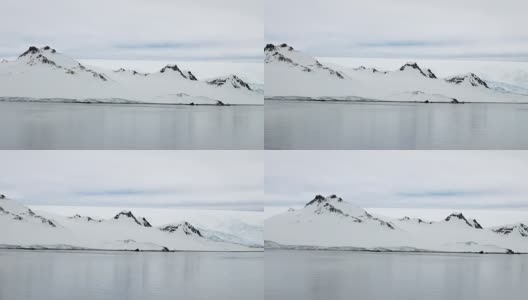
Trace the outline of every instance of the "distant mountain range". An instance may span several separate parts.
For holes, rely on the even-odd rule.
[[[528,226],[522,223],[518,223],[490,228],[484,228],[477,220],[469,218],[460,213],[452,213],[443,220],[438,222],[427,221],[419,218],[414,219],[407,217],[399,219],[391,219],[373,215],[361,208],[353,205],[334,195],[326,197],[318,195],[299,210],[291,209],[282,214],[271,217],[265,221],[265,248],[305,249],[328,249],[382,251],[441,252],[502,253],[528,253]]]
[[[242,243],[230,242],[234,237],[230,236],[223,238],[216,235],[204,234],[194,226],[187,222],[182,222],[155,227],[145,218],[135,215],[130,211],[122,211],[118,213],[111,219],[97,219],[87,216],[76,215],[69,217],[58,216],[52,217],[39,215],[29,208],[0,194],[0,244],[0,248],[53,249],[86,249],[109,250],[144,250],[167,251],[177,250],[198,251],[259,251],[258,245],[242,246],[244,241],[242,237],[238,238]]]
[[[283,99],[326,100],[379,101],[440,102],[528,102],[527,93],[522,88],[500,83],[494,83],[490,84],[472,72],[440,79],[431,69],[421,67],[415,62],[408,62],[395,71],[383,71],[373,68],[362,66],[351,68],[324,65],[316,59],[296,50],[287,44],[275,45],[269,44],[264,47],[265,57],[265,97],[270,98]]]
[[[263,95],[258,85],[253,86],[236,75],[229,75],[201,80],[194,75],[190,70],[183,70],[178,65],[172,64],[167,65],[154,73],[142,73],[135,70],[127,70],[123,68],[113,71],[96,70],[88,67],[48,46],[40,48],[32,46],[13,61],[2,60],[0,64],[0,99],[11,101],[30,101],[34,100],[45,101],[105,102],[128,103],[204,104],[209,105],[242,104],[263,104]]]

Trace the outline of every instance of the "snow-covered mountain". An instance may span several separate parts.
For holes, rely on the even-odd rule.
[[[508,235],[512,235],[524,237],[528,238],[528,225],[526,225],[522,223],[517,223],[515,224],[507,225],[496,227],[492,229],[495,232],[499,234]]]
[[[322,65],[320,62],[313,58],[293,49],[294,48],[286,44],[276,45],[269,44],[264,48],[265,56],[265,63],[273,65],[284,65],[293,70],[306,73],[322,74],[335,79],[344,79],[343,74],[329,67]]]
[[[399,219],[391,219],[372,215],[363,209],[345,201],[334,195],[327,197],[318,195],[299,210],[291,209],[282,214],[271,217],[265,221],[265,246],[273,248],[308,249],[333,249],[356,250],[385,251],[423,251],[509,253],[515,252],[528,253],[528,228],[522,224],[492,228],[483,228],[477,220],[468,218],[460,213],[453,213],[440,222],[432,222],[406,217]]]
[[[236,89],[244,89],[249,91],[253,91],[249,84],[245,82],[241,79],[235,75],[232,74],[228,76],[219,77],[208,80],[207,83],[211,85],[220,87],[223,86],[231,86]]]
[[[187,235],[202,237],[204,237],[203,236],[200,231],[193,226],[187,222],[182,222],[184,223],[166,225],[160,228],[161,232],[162,231],[173,233],[179,233]]]
[[[379,101],[445,102],[528,102],[528,97],[520,93],[515,93],[515,89],[502,89],[490,88],[489,84],[474,73],[470,73],[443,78],[438,78],[432,70],[424,67],[415,62],[408,62],[395,71],[383,71],[373,68],[362,66],[355,68],[349,68],[323,65],[316,59],[296,50],[287,44],[277,45],[268,44],[264,49],[265,55],[265,79],[266,85],[265,94],[267,98],[284,99],[324,100]]]
[[[475,87],[480,87],[489,88],[486,82],[473,73],[469,73],[467,74],[459,75],[446,78],[445,80],[450,83]]]
[[[112,71],[96,70],[88,67],[48,46],[40,48],[32,46],[13,61],[8,61],[0,63],[0,98],[4,100],[21,100],[99,102],[119,102],[123,103],[132,102],[182,104],[263,104],[263,96],[249,88],[248,84],[235,75],[231,75],[223,78],[231,84],[214,84],[204,80],[200,80],[189,70],[183,70],[178,65],[172,64],[166,66],[154,73],[143,73],[122,68]]]
[[[137,216],[130,211],[124,211],[120,212],[110,219],[97,219],[85,216],[77,215],[70,217],[56,216],[52,218],[39,215],[17,201],[0,196],[0,244],[0,248],[68,249],[134,250],[157,250],[162,251],[177,250],[200,251],[255,251],[256,249],[237,244],[207,238],[201,232],[188,222],[184,222],[177,224],[170,224],[154,228],[146,218]]]

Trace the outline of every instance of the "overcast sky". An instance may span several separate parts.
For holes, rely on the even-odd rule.
[[[201,60],[262,61],[263,45],[263,0],[109,0],[45,0],[2,0],[0,7],[0,57],[16,57],[31,45],[49,45],[61,52],[77,58],[92,59],[110,59]]]
[[[391,57],[489,59],[528,61],[528,19],[526,15],[528,8],[528,0],[445,0],[441,1],[423,0],[388,0],[366,1],[331,0],[265,0],[265,38],[267,42],[278,43],[286,42],[315,56]]]
[[[336,194],[346,200],[363,207],[442,208],[528,208],[528,151],[522,151],[291,151],[267,151],[265,155],[266,171],[265,179],[266,193],[266,206],[300,207],[310,200],[317,194],[327,195]]]
[[[239,210],[263,210],[263,153],[259,151],[0,151],[0,164],[2,171],[0,178],[0,193],[29,205],[71,205],[94,206],[144,207],[170,207]]]

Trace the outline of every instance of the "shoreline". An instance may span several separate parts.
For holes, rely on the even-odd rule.
[[[264,106],[264,104],[233,104],[229,103],[221,104],[202,104],[180,103],[151,102],[138,101],[124,100],[113,101],[95,100],[77,100],[67,99],[53,100],[53,98],[44,98],[40,99],[34,98],[24,98],[16,99],[16,97],[0,97],[0,102],[13,103],[40,103],[63,104],[85,104],[108,105],[144,105],[167,106],[212,106],[216,107],[243,106]]]
[[[512,253],[502,252],[478,252],[466,251],[462,252],[456,251],[445,251],[433,250],[419,249],[407,251],[403,250],[376,249],[372,249],[356,247],[349,247],[345,246],[341,247],[321,247],[317,246],[297,245],[299,246],[291,245],[283,245],[279,244],[276,246],[264,247],[264,250],[295,251],[320,251],[343,252],[354,252],[377,253],[400,253],[423,254],[476,254],[480,255],[485,254],[508,255],[527,255],[528,252],[514,252],[512,249]]]
[[[198,252],[209,253],[259,253],[264,252],[264,248],[254,248],[257,249],[263,249],[261,250],[199,250],[170,250],[166,251],[162,250],[145,250],[137,249],[139,250],[116,249],[108,249],[86,248],[71,249],[63,248],[49,248],[27,247],[18,247],[14,246],[12,247],[0,247],[0,251],[9,250],[34,251],[39,251],[72,252],[142,252],[165,253]]]
[[[457,103],[447,102],[438,102],[410,101],[402,101],[380,100],[351,100],[329,99],[317,99],[313,98],[299,97],[296,100],[295,97],[289,98],[272,97],[266,98],[265,96],[264,101],[272,101],[297,102],[318,102],[341,103],[355,104],[376,103],[381,103],[385,104],[387,103],[391,103],[424,104],[484,104],[528,104],[528,102],[461,102]]]

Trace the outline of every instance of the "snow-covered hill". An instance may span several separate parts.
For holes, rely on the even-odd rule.
[[[438,78],[432,70],[421,66],[415,62],[408,62],[395,71],[383,71],[373,68],[362,66],[355,68],[347,68],[336,66],[329,66],[322,64],[316,59],[296,50],[287,44],[277,45],[268,44],[264,49],[265,55],[265,79],[266,85],[265,94],[267,98],[284,99],[291,99],[295,97],[306,100],[342,100],[365,101],[397,101],[432,102],[528,102],[528,97],[520,93],[514,93],[512,89],[502,89],[492,88],[482,79],[473,73],[451,76],[447,78]]]
[[[101,71],[90,68],[48,46],[40,48],[32,46],[13,61],[8,61],[0,63],[0,99],[13,101],[20,100],[99,102],[117,102],[124,103],[131,102],[154,103],[183,104],[207,104],[211,105],[226,104],[263,104],[263,95],[253,91],[248,84],[235,75],[226,76],[213,83],[198,78],[189,70],[183,70],[178,65],[172,64],[165,66],[157,73],[141,73],[134,70],[126,70],[122,68],[114,71]]]
[[[200,251],[254,251],[258,249],[248,247],[238,244],[208,238],[192,225],[186,222],[155,227],[145,218],[134,215],[132,211],[124,211],[120,212],[110,219],[97,219],[80,215],[70,217],[56,216],[52,218],[39,215],[23,205],[16,201],[0,196],[0,248],[68,249],[135,250],[158,250],[162,251],[177,250]]]
[[[468,218],[460,213],[453,213],[440,222],[432,222],[411,218],[391,219],[373,215],[361,208],[353,205],[334,195],[327,197],[317,195],[314,199],[307,203],[305,207],[299,210],[291,209],[282,214],[271,217],[265,221],[265,247],[300,249],[336,249],[386,251],[424,251],[508,253],[515,252],[528,253],[528,227],[518,224],[487,229],[482,227],[477,220]]]

